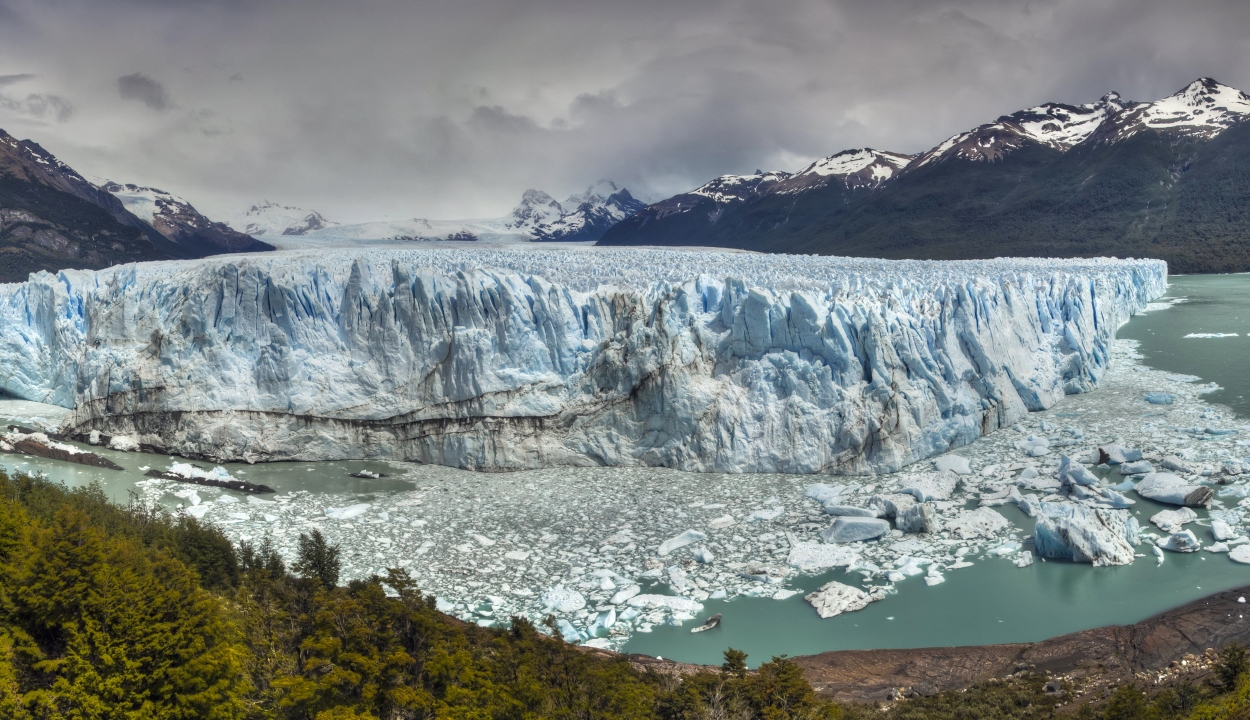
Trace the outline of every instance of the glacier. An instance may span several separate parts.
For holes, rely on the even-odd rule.
[[[319,250],[130,265],[100,270],[33,274],[26,283],[0,285],[0,395],[68,408],[61,432],[67,436],[124,435],[169,453],[218,462],[384,458],[483,470],[515,470],[557,466],[658,466],[705,472],[869,474],[894,470],[961,445],[1095,386],[1110,361],[1108,348],[1118,326],[1166,290],[1167,264],[1151,260],[1080,259],[1074,260],[900,261],[702,251],[523,248]]]

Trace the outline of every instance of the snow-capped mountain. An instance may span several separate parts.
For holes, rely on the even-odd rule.
[[[925,258],[1113,254],[1162,257],[1184,272],[1250,269],[1250,217],[1226,208],[1250,202],[1250,184],[1234,171],[1250,160],[1250,95],[1203,77],[1167,97],[1151,102],[1127,101],[1114,91],[1086,104],[1047,103],[1010,114],[958,134],[915,156],[865,149],[840,152],[798,171],[723,176],[693,190],[651,205],[613,227],[600,242],[612,245],[707,245],[757,250]]]
[[[99,268],[118,263],[173,258],[196,258],[224,252],[268,250],[273,248],[208,219],[179,197],[152,188],[101,181],[97,186],[32,140],[18,140],[0,129],[0,247],[6,251],[6,262],[0,266],[0,282],[24,279],[31,272],[39,270],[55,271],[67,268]]]
[[[315,238],[353,240],[464,241],[499,243],[542,241],[597,241],[608,228],[647,205],[636,199],[625,189],[610,181],[600,181],[582,193],[572,195],[562,203],[543,191],[527,189],[517,206],[507,215],[497,218],[461,220],[433,220],[421,218],[397,221],[381,221],[333,226],[309,232],[307,236]]]
[[[234,252],[265,249],[269,246],[258,246],[257,241],[249,235],[238,232],[225,224],[213,221],[200,213],[185,199],[159,189],[131,184],[124,184],[109,181],[102,184],[99,188],[115,196],[128,211],[145,222],[166,238],[182,247],[196,248],[199,256],[221,252]]]
[[[235,230],[255,237],[268,236],[299,236],[338,225],[338,223],[328,220],[320,212],[279,204],[266,200],[252,206],[241,214],[227,222]]]

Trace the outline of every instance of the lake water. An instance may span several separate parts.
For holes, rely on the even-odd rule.
[[[515,613],[540,614],[536,594],[556,584],[579,588],[590,603],[567,618],[582,629],[607,607],[604,573],[638,577],[653,558],[657,541],[726,512],[741,520],[755,509],[778,507],[778,519],[734,526],[715,538],[718,560],[708,567],[686,562],[692,581],[745,593],[725,602],[706,598],[698,618],[721,612],[721,628],[691,635],[692,620],[678,626],[640,617],[627,634],[620,625],[611,637],[611,647],[691,662],[718,663],[726,646],[745,650],[755,664],[778,654],[799,655],[839,649],[916,647],[1030,641],[1100,625],[1133,622],[1206,594],[1250,583],[1250,569],[1216,553],[1169,554],[1160,566],[1144,544],[1131,566],[1098,568],[1062,562],[1037,562],[1023,569],[993,551],[1032,532],[1033,521],[1008,504],[994,508],[1014,526],[1000,538],[963,544],[970,567],[945,571],[945,581],[929,587],[921,575],[894,583],[890,595],[860,611],[821,620],[802,597],[831,579],[848,584],[876,583],[839,568],[818,576],[790,576],[783,588],[798,592],[785,599],[748,596],[772,589],[743,586],[735,569],[750,560],[785,561],[786,545],[809,539],[827,518],[801,492],[818,478],[791,476],[701,475],[654,469],[564,469],[488,475],[406,463],[330,462],[225,466],[232,475],[277,489],[277,503],[253,503],[236,493],[198,488],[193,501],[212,505],[204,520],[217,523],[236,541],[270,535],[281,552],[292,553],[299,533],[314,526],[345,547],[347,576],[361,576],[403,564],[455,614],[486,624]],[[1182,453],[1188,461],[1217,463],[1250,455],[1250,386],[1243,357],[1250,348],[1250,275],[1172,278],[1169,296],[1186,302],[1136,316],[1118,335],[1138,342],[1139,364],[1130,343],[1118,343],[1117,362],[1094,394],[1067,397],[1058,407],[957,451],[979,468],[1022,459],[1011,443],[1030,433],[1075,428],[1089,444],[1112,442]],[[169,466],[170,457],[100,450],[127,470],[109,471],[32,458],[0,455],[0,466],[42,473],[72,486],[99,481],[114,499],[124,503],[132,492],[173,509],[192,502],[189,486],[145,479],[142,468]],[[36,412],[20,404],[0,402],[0,414],[28,423]],[[1168,391],[1178,398],[1174,406],[1151,406],[1141,399],[1146,391]],[[1133,510],[1144,527],[1163,506],[1141,499]],[[1231,435],[1193,435],[1196,425],[1242,430]],[[669,593],[664,575],[644,583],[644,592]],[[392,476],[368,481],[347,476],[364,469]],[[367,507],[368,513],[336,520],[343,507]],[[1239,513],[1237,498],[1225,498],[1214,509]],[[1211,540],[1205,519],[1190,527],[1209,545]],[[1236,338],[1184,338],[1192,333],[1238,333]],[[977,506],[974,493],[958,499],[969,509]],[[956,543],[931,552],[954,552]],[[1223,387],[1210,392],[1208,380]]]

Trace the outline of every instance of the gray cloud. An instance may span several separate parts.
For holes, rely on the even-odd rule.
[[[3,87],[33,79],[36,77],[32,74],[10,74],[8,75],[0,75],[0,87]]]
[[[226,215],[264,196],[316,208],[339,220],[503,215],[529,186],[563,197],[605,176],[656,197],[688,189],[720,174],[798,168],[815,158],[862,145],[913,153],[957,132],[1042,101],[1090,102],[1113,88],[1133,100],[1161,98],[1202,75],[1250,90],[1250,4],[1237,1],[1101,0],[788,0],[783,3],[751,3],[740,0],[635,0],[628,3],[587,3],[582,0],[534,0],[520,5],[499,0],[363,0],[348,7],[331,0],[223,0],[181,4],[161,0],[0,0],[0,15],[22,18],[20,34],[0,24],[0,65],[31,72],[31,92],[75,101],[59,123],[52,104],[0,103],[0,127],[22,130],[84,172],[163,187],[186,196],[211,214]]]
[[[138,101],[155,110],[166,110],[169,106],[169,99],[165,89],[160,83],[141,73],[134,73],[117,78],[116,82],[119,95],[124,99]]]
[[[41,94],[37,93],[28,95],[23,98],[14,98],[0,93],[0,109],[39,120],[54,120],[61,123],[67,122],[73,114],[75,108],[67,99],[53,94]]]

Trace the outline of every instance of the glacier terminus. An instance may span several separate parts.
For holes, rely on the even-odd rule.
[[[167,453],[222,462],[362,458],[408,460],[481,470],[514,470],[558,466],[657,466],[705,472],[870,474],[890,471],[959,446],[1095,386],[1109,362],[1108,347],[1118,327],[1166,289],[1167,265],[1150,259],[903,261],[649,249],[432,248],[311,251],[126,265],[102,270],[33,274],[27,282],[0,286],[0,394],[72,409],[60,431],[71,437],[122,435]]]

